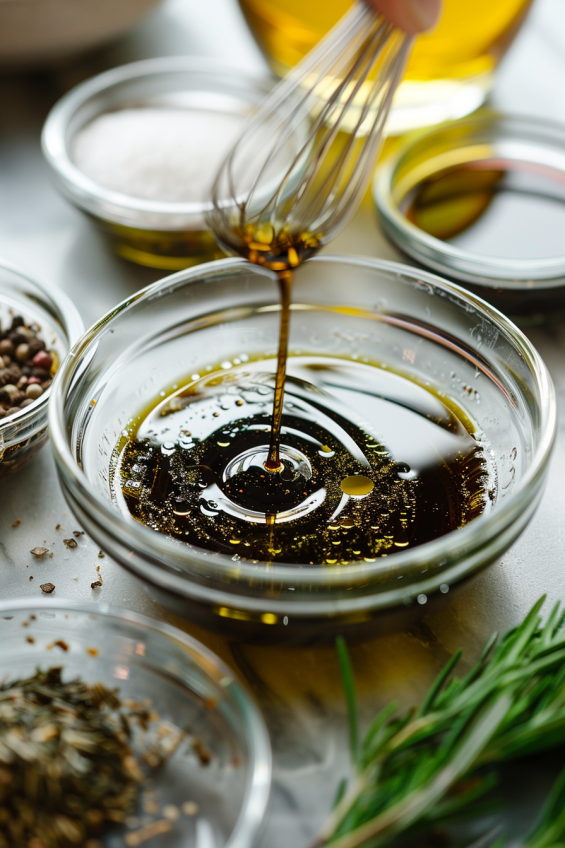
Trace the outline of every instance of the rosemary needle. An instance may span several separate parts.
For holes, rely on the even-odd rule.
[[[345,642],[338,640],[338,655],[349,714],[352,763],[355,775],[349,787],[342,788],[332,813],[311,848],[332,844],[332,848],[374,848],[387,845],[392,838],[465,811],[492,786],[492,778],[478,772],[480,767],[535,753],[565,742],[565,635],[562,631],[564,616],[557,603],[544,625],[539,614],[545,598],[537,602],[521,624],[500,639],[493,635],[475,666],[459,680],[453,674],[462,653],[458,652],[440,673],[420,708],[399,716],[394,704],[386,708],[374,719],[363,740],[359,742],[354,684]],[[523,844],[529,848],[565,848],[565,772],[557,782],[538,823]],[[450,790],[465,777],[465,788],[454,796]],[[502,836],[495,844],[499,848],[507,842]]]

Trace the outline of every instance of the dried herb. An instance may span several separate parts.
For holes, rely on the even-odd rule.
[[[142,758],[162,764],[186,737],[184,733],[159,721],[159,717],[147,704],[121,703],[116,690],[112,691],[100,684],[89,686],[79,679],[63,682],[61,668],[52,668],[47,671],[38,671],[33,677],[0,685],[0,847],[67,848],[86,845],[107,823],[123,823],[135,804],[139,787],[145,779],[141,766],[131,747],[131,739],[136,726],[145,731],[155,722],[158,729]],[[141,831],[128,844],[140,844],[147,836]],[[149,826],[156,833],[166,832],[157,822]]]
[[[565,617],[557,603],[543,625],[539,613],[545,598],[541,598],[519,626],[499,639],[493,634],[476,665],[461,680],[452,675],[462,653],[456,653],[437,678],[420,708],[399,716],[393,703],[376,716],[362,741],[359,736],[353,677],[344,641],[338,639],[338,651],[350,722],[350,743],[355,776],[348,788],[344,781],[340,787],[334,809],[312,848],[330,845],[334,848],[378,848],[389,844],[391,840],[472,810],[475,803],[493,784],[493,775],[481,769],[486,765],[493,767],[505,761],[550,749],[565,743],[565,635],[562,629]],[[538,823],[522,844],[527,848],[562,848],[565,843],[565,774],[560,777]],[[495,845],[500,848],[509,841],[501,837]]]
[[[77,543],[76,539],[72,538],[68,538],[70,539],[64,539],[63,542],[66,548],[69,549],[75,548],[77,547]]]

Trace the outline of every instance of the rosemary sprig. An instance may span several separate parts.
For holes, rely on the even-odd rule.
[[[541,598],[519,626],[511,630],[499,640],[495,634],[489,641],[475,666],[459,680],[452,674],[462,654],[458,652],[440,673],[419,710],[398,715],[394,704],[384,709],[374,720],[361,743],[358,737],[354,682],[344,641],[338,639],[338,654],[349,713],[352,760],[355,776],[349,788],[342,792],[324,828],[310,848],[320,848],[331,843],[332,848],[376,848],[387,844],[390,839],[463,810],[490,787],[478,770],[482,767],[540,751],[565,743],[565,635],[561,632],[564,616],[557,603],[543,626],[539,613],[545,598]],[[565,826],[565,776],[558,783],[540,821],[525,844],[529,848],[564,848]],[[464,779],[472,778],[466,791],[454,796],[449,791]]]

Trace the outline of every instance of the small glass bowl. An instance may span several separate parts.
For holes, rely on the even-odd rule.
[[[307,262],[296,272],[290,351],[375,361],[458,402],[481,431],[498,473],[498,498],[493,507],[462,528],[427,543],[375,561],[325,567],[257,563],[187,546],[141,524],[115,508],[108,483],[112,452],[129,420],[150,404],[160,391],[195,373],[204,374],[211,363],[223,363],[244,351],[252,359],[276,355],[279,315],[275,274],[238,259],[227,259],[167,277],[118,306],[84,335],[57,375],[50,415],[53,448],[64,493],[83,527],[123,565],[147,583],[150,594],[195,621],[275,638],[298,638],[369,627],[378,616],[393,610],[398,622],[433,598],[440,599],[454,584],[478,571],[504,552],[526,526],[539,501],[554,438],[556,417],[554,390],[545,365],[526,337],[505,317],[473,295],[433,275],[395,263],[350,257],[319,256]]]
[[[164,202],[141,199],[104,188],[88,177],[73,163],[71,153],[74,138],[87,123],[102,114],[133,106],[170,107],[242,116],[247,116],[264,98],[273,84],[268,77],[253,76],[210,59],[180,56],[150,59],[115,68],[82,83],[66,94],[51,110],[43,128],[42,147],[58,188],[70,201],[89,216],[109,236],[117,253],[124,258],[142,265],[168,270],[176,270],[224,256],[205,223],[205,215],[211,208],[211,202]],[[210,172],[210,187],[216,174]]]
[[[11,264],[0,259],[0,322],[4,325],[11,315],[22,315],[27,323],[35,323],[41,327],[40,335],[50,348],[55,350],[61,362],[84,330],[84,325],[75,307],[66,295],[56,286],[47,287]],[[0,420],[0,480],[17,470],[42,447],[48,437],[47,416],[48,403],[51,392],[50,386],[38,399],[20,411]]]
[[[193,801],[199,808],[195,815],[179,815],[165,841],[172,848],[212,845],[222,848],[249,848],[256,844],[268,804],[271,779],[271,748],[263,719],[247,692],[233,677],[232,672],[207,648],[174,627],[103,604],[79,605],[48,598],[32,601],[22,599],[0,603],[0,676],[5,681],[33,675],[36,669],[63,666],[63,680],[79,677],[90,685],[99,682],[110,689],[118,688],[120,699],[149,700],[162,719],[195,735],[212,755],[209,765],[204,767],[195,756],[181,749],[160,769],[153,783],[159,809],[171,803],[181,810],[184,803]],[[121,826],[102,841],[105,848],[124,844]]]
[[[565,309],[565,250],[558,247],[565,214],[565,126],[539,119],[484,111],[459,121],[449,123],[409,139],[379,166],[373,182],[373,194],[383,232],[401,251],[423,266],[458,281],[506,313],[517,317],[552,312]],[[442,181],[446,198],[454,203],[472,195],[471,206],[451,206],[449,213],[443,213],[451,228],[461,219],[461,230],[456,229],[457,243],[431,235],[408,218],[405,211],[420,187],[429,185],[428,193],[436,202]],[[536,245],[536,258],[521,258],[511,252],[520,252],[523,228],[532,232],[532,217],[538,218],[536,235],[547,233],[548,256]],[[476,225],[482,227],[479,243],[486,246],[484,254],[467,247],[468,228]],[[503,200],[493,207],[492,200],[497,197]],[[525,206],[526,198],[536,206]]]

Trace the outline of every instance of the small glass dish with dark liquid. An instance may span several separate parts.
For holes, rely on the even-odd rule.
[[[172,276],[118,307],[86,334],[60,376],[51,416],[54,447],[65,493],[87,530],[124,565],[148,582],[156,596],[194,618],[251,630],[267,628],[296,635],[314,627],[318,633],[366,625],[383,609],[419,607],[496,558],[521,532],[537,505],[553,440],[555,413],[553,390],[544,365],[525,337],[506,319],[478,299],[433,276],[391,263],[342,257],[318,257],[296,270],[291,311],[287,379],[282,410],[278,468],[268,468],[280,309],[274,272],[239,260],[225,260]]]
[[[565,307],[565,251],[562,237],[565,220],[565,126],[535,118],[484,111],[460,121],[453,122],[408,140],[379,167],[372,187],[382,230],[402,251],[423,266],[462,283],[501,310],[523,321],[540,321],[544,316],[562,314]]]

